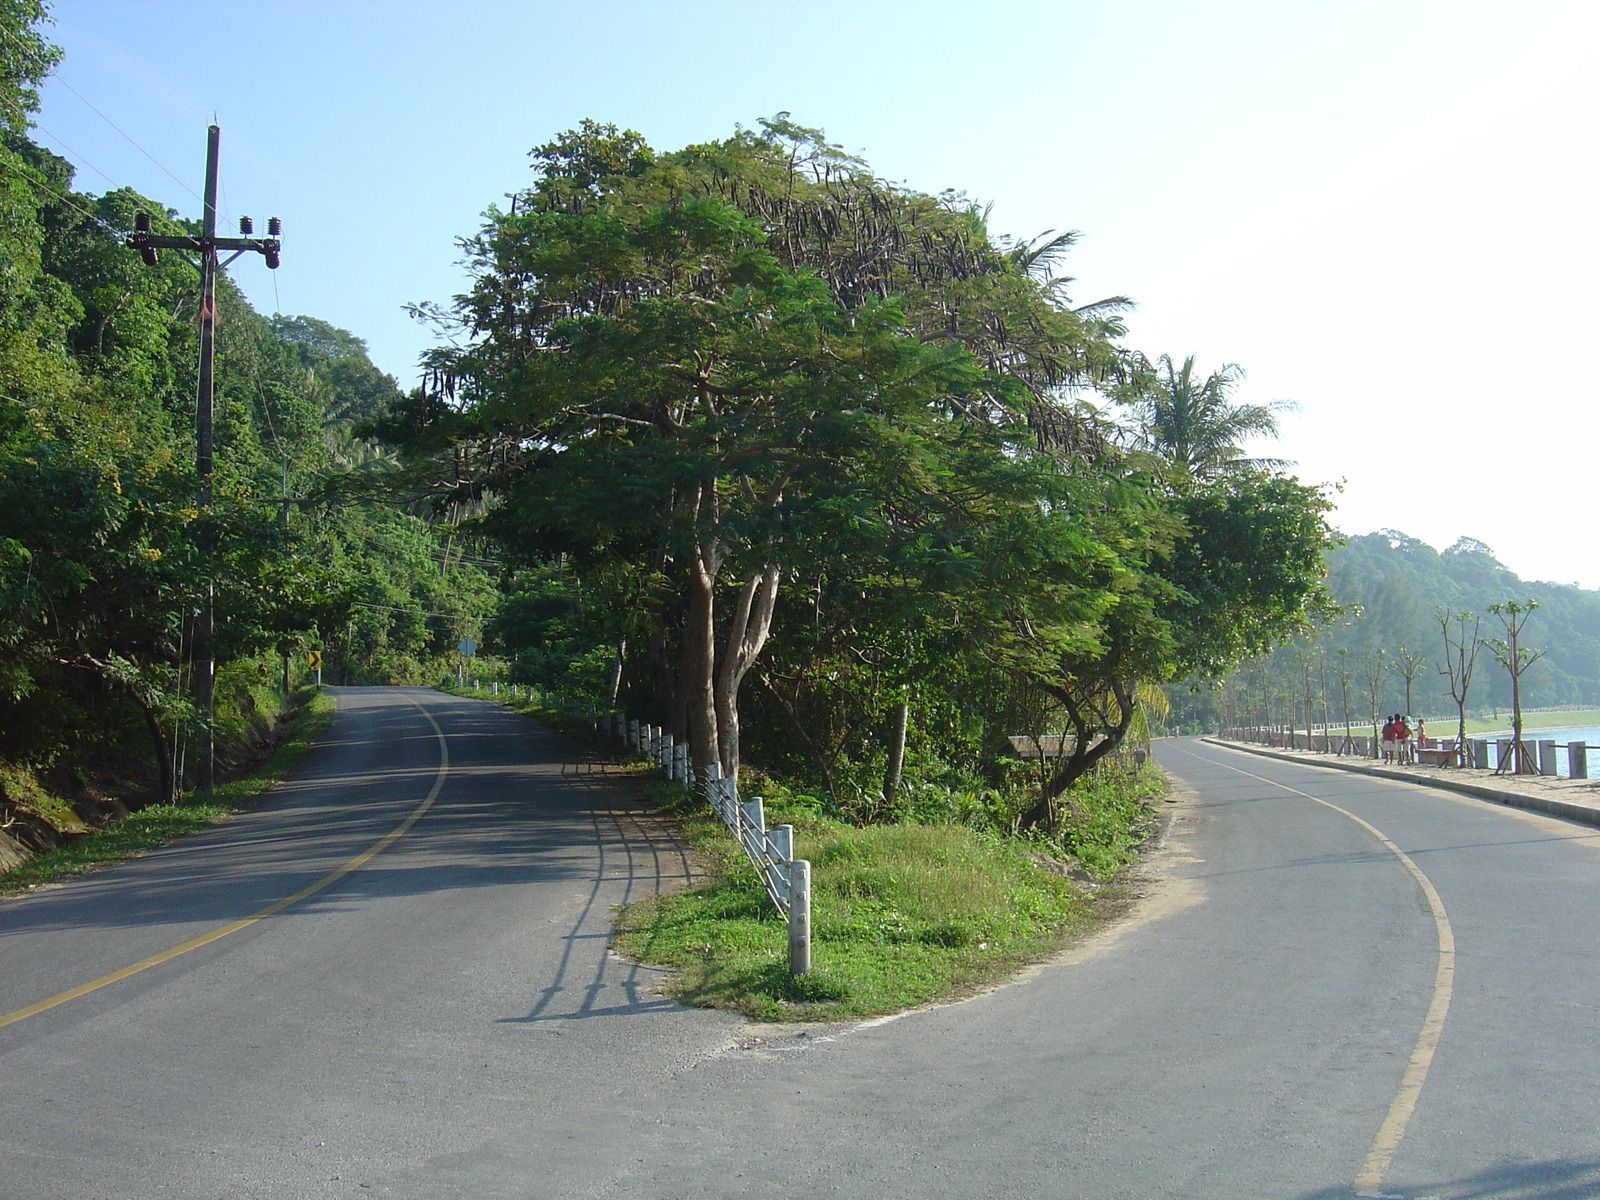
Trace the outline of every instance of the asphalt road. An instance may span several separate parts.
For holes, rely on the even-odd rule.
[[[865,1026],[757,1030],[723,1014],[683,1010],[651,994],[652,973],[606,954],[609,908],[682,876],[685,866],[669,833],[631,802],[625,785],[567,742],[491,705],[421,691],[344,689],[333,736],[269,802],[205,834],[112,870],[0,904],[0,1018],[240,921],[334,874],[319,892],[191,950],[0,1028],[0,1200],[118,1197],[837,1197],[1334,1198],[1362,1187],[1388,1196],[1566,1200],[1600,1195],[1600,1020],[1596,1015],[1600,831],[1407,785],[1265,760],[1192,741],[1164,743],[1160,757],[1181,783],[1175,821],[1133,920],[1022,981],[974,1000]],[[353,870],[336,872],[404,826],[400,836]]]

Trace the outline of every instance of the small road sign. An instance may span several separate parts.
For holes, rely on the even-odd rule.
[[[464,656],[471,657],[475,652],[479,645],[469,636],[465,636],[459,642],[457,648]]]
[[[307,659],[308,667],[314,670],[320,670],[322,665],[322,652],[319,650],[310,650],[307,655]]]

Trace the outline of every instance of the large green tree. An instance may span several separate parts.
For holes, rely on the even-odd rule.
[[[1058,396],[1060,387],[1120,370],[1112,314],[1070,309],[1044,271],[1052,256],[1040,248],[997,245],[969,205],[888,186],[817,135],[780,118],[726,140],[657,156],[634,135],[590,123],[535,151],[541,178],[491,219],[473,245],[478,281],[455,315],[476,341],[433,357],[438,390],[417,395],[388,428],[418,453],[447,453],[446,490],[492,489],[500,502],[484,523],[517,554],[564,554],[591,571],[632,568],[647,578],[641,609],[657,702],[671,728],[690,737],[697,763],[736,771],[740,758],[739,696],[744,679],[766,647],[782,587],[824,560],[870,575],[862,551],[877,544],[878,567],[917,539],[927,504],[973,490],[1006,459],[1046,450],[1067,457],[1100,449],[1095,423]]]

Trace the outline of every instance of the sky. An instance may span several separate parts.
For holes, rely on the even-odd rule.
[[[1600,3],[1550,0],[1096,0],[716,2],[705,0],[198,3],[186,0],[53,0],[51,37],[67,56],[44,90],[35,138],[77,164],[80,191],[130,186],[187,216],[198,216],[207,123],[221,124],[223,216],[284,219],[283,267],[271,273],[252,255],[232,271],[258,310],[317,316],[366,338],[374,361],[409,386],[435,332],[406,314],[410,302],[446,302],[466,285],[457,240],[477,230],[483,210],[532,181],[526,152],[587,117],[637,130],[660,151],[722,136],[782,110],[866,158],[878,175],[930,193],[953,187],[994,208],[990,228],[1022,237],[1072,228],[1081,238],[1067,263],[1073,302],[1131,296],[1128,344],[1149,355],[1196,356],[1202,370],[1241,365],[1240,402],[1293,401],[1277,443],[1252,449],[1294,461],[1300,478],[1334,488],[1334,524],[1350,535],[1392,528],[1442,549],[1464,535],[1486,543],[1522,577],[1600,588],[1600,540],[1580,515],[1595,508],[1599,381],[1587,358],[1600,322],[1595,122],[1600,115]]]

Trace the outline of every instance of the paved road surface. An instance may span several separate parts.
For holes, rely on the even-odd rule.
[[[867,1027],[754,1031],[728,1015],[681,1010],[649,993],[653,975],[604,952],[609,907],[682,876],[684,865],[668,835],[630,802],[624,785],[563,741],[494,706],[418,690],[346,689],[332,738],[268,804],[201,836],[118,868],[0,905],[0,1017],[235,922],[332,874],[433,801],[383,852],[294,905],[177,957],[0,1029],[0,1200],[71,1197],[840,1197],[1345,1198],[1385,1137],[1396,1144],[1366,1189],[1409,1197],[1569,1200],[1600,1196],[1599,832],[1424,789],[1260,759],[1191,741],[1165,743],[1161,756],[1186,789],[1142,919],[1020,983],[969,1002]],[[1439,1029],[1435,1054],[1418,1043],[1431,1009]]]

